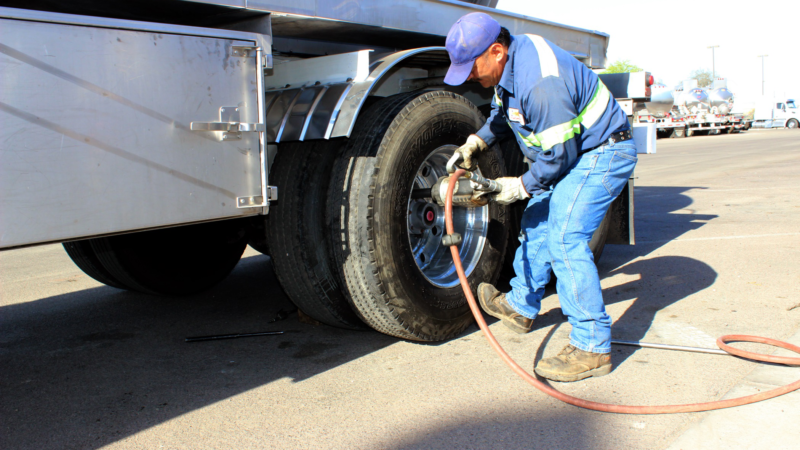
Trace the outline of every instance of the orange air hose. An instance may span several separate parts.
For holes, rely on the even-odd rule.
[[[476,321],[492,347],[506,364],[524,380],[546,394],[571,405],[597,411],[625,414],[663,414],[708,411],[753,403],[772,398],[800,389],[800,380],[782,387],[752,395],[738,398],[711,402],[679,405],[636,406],[600,403],[579,398],[560,392],[531,375],[515,362],[504,350],[490,331],[471,291],[462,265],[457,246],[450,246],[451,254],[464,292]],[[731,347],[726,344],[731,341],[753,342],[772,345],[793,351],[800,354],[800,347],[781,341],[762,337],[742,335],[726,335],[717,338],[717,346],[730,354],[757,361],[777,363],[788,365],[800,365],[800,358],[772,356],[749,352]],[[455,233],[452,218],[452,199],[455,183],[448,183],[445,208],[446,228],[448,234]],[[462,169],[457,169],[451,179],[457,179],[466,172]]]

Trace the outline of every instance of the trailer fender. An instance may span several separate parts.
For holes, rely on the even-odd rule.
[[[368,97],[376,91],[386,79],[400,68],[416,67],[424,70],[441,67],[446,68],[449,64],[449,58],[444,47],[426,47],[398,52],[376,58],[372,55],[370,50],[291,61],[276,65],[265,79],[267,119],[267,138],[270,143],[349,137],[359,114]],[[381,87],[381,94],[386,96],[407,91],[408,87],[398,83],[392,87]]]

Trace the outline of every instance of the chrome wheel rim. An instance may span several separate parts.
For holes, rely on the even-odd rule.
[[[458,285],[459,281],[449,248],[442,244],[442,236],[446,234],[444,208],[436,203],[432,198],[413,199],[409,191],[407,230],[410,247],[417,267],[430,283],[441,288],[451,288]],[[489,206],[472,208],[453,207],[453,223],[456,232],[462,234],[462,243],[458,245],[459,253],[467,278],[471,275],[480,260],[485,244],[489,221]],[[419,167],[411,190],[431,188],[441,176],[447,176],[446,163],[458,147],[454,145],[445,145],[434,150]]]

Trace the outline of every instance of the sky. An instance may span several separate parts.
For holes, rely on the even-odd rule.
[[[762,59],[757,55],[768,54],[764,61],[765,95],[800,99],[800,2],[784,0],[764,2],[738,0],[725,2],[726,7],[718,7],[722,2],[667,0],[655,1],[611,0],[605,1],[571,0],[567,2],[532,0],[500,0],[496,8],[562,24],[603,32],[610,35],[607,57],[608,64],[625,59],[649,72],[669,86],[673,86],[690,77],[691,72],[698,69],[712,70],[712,51],[708,46],[719,45],[714,50],[714,63],[717,75],[727,78],[728,88],[735,94],[735,111],[750,109],[762,95]]]

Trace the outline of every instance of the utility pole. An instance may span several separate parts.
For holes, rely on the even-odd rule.
[[[762,96],[766,95],[765,94],[764,89],[764,83],[765,85],[764,78],[764,58],[770,55],[762,54],[764,55],[758,55],[758,57],[762,58]]]
[[[716,77],[715,76],[715,66],[714,49],[719,47],[719,45],[713,45],[706,48],[712,49],[712,85]]]

